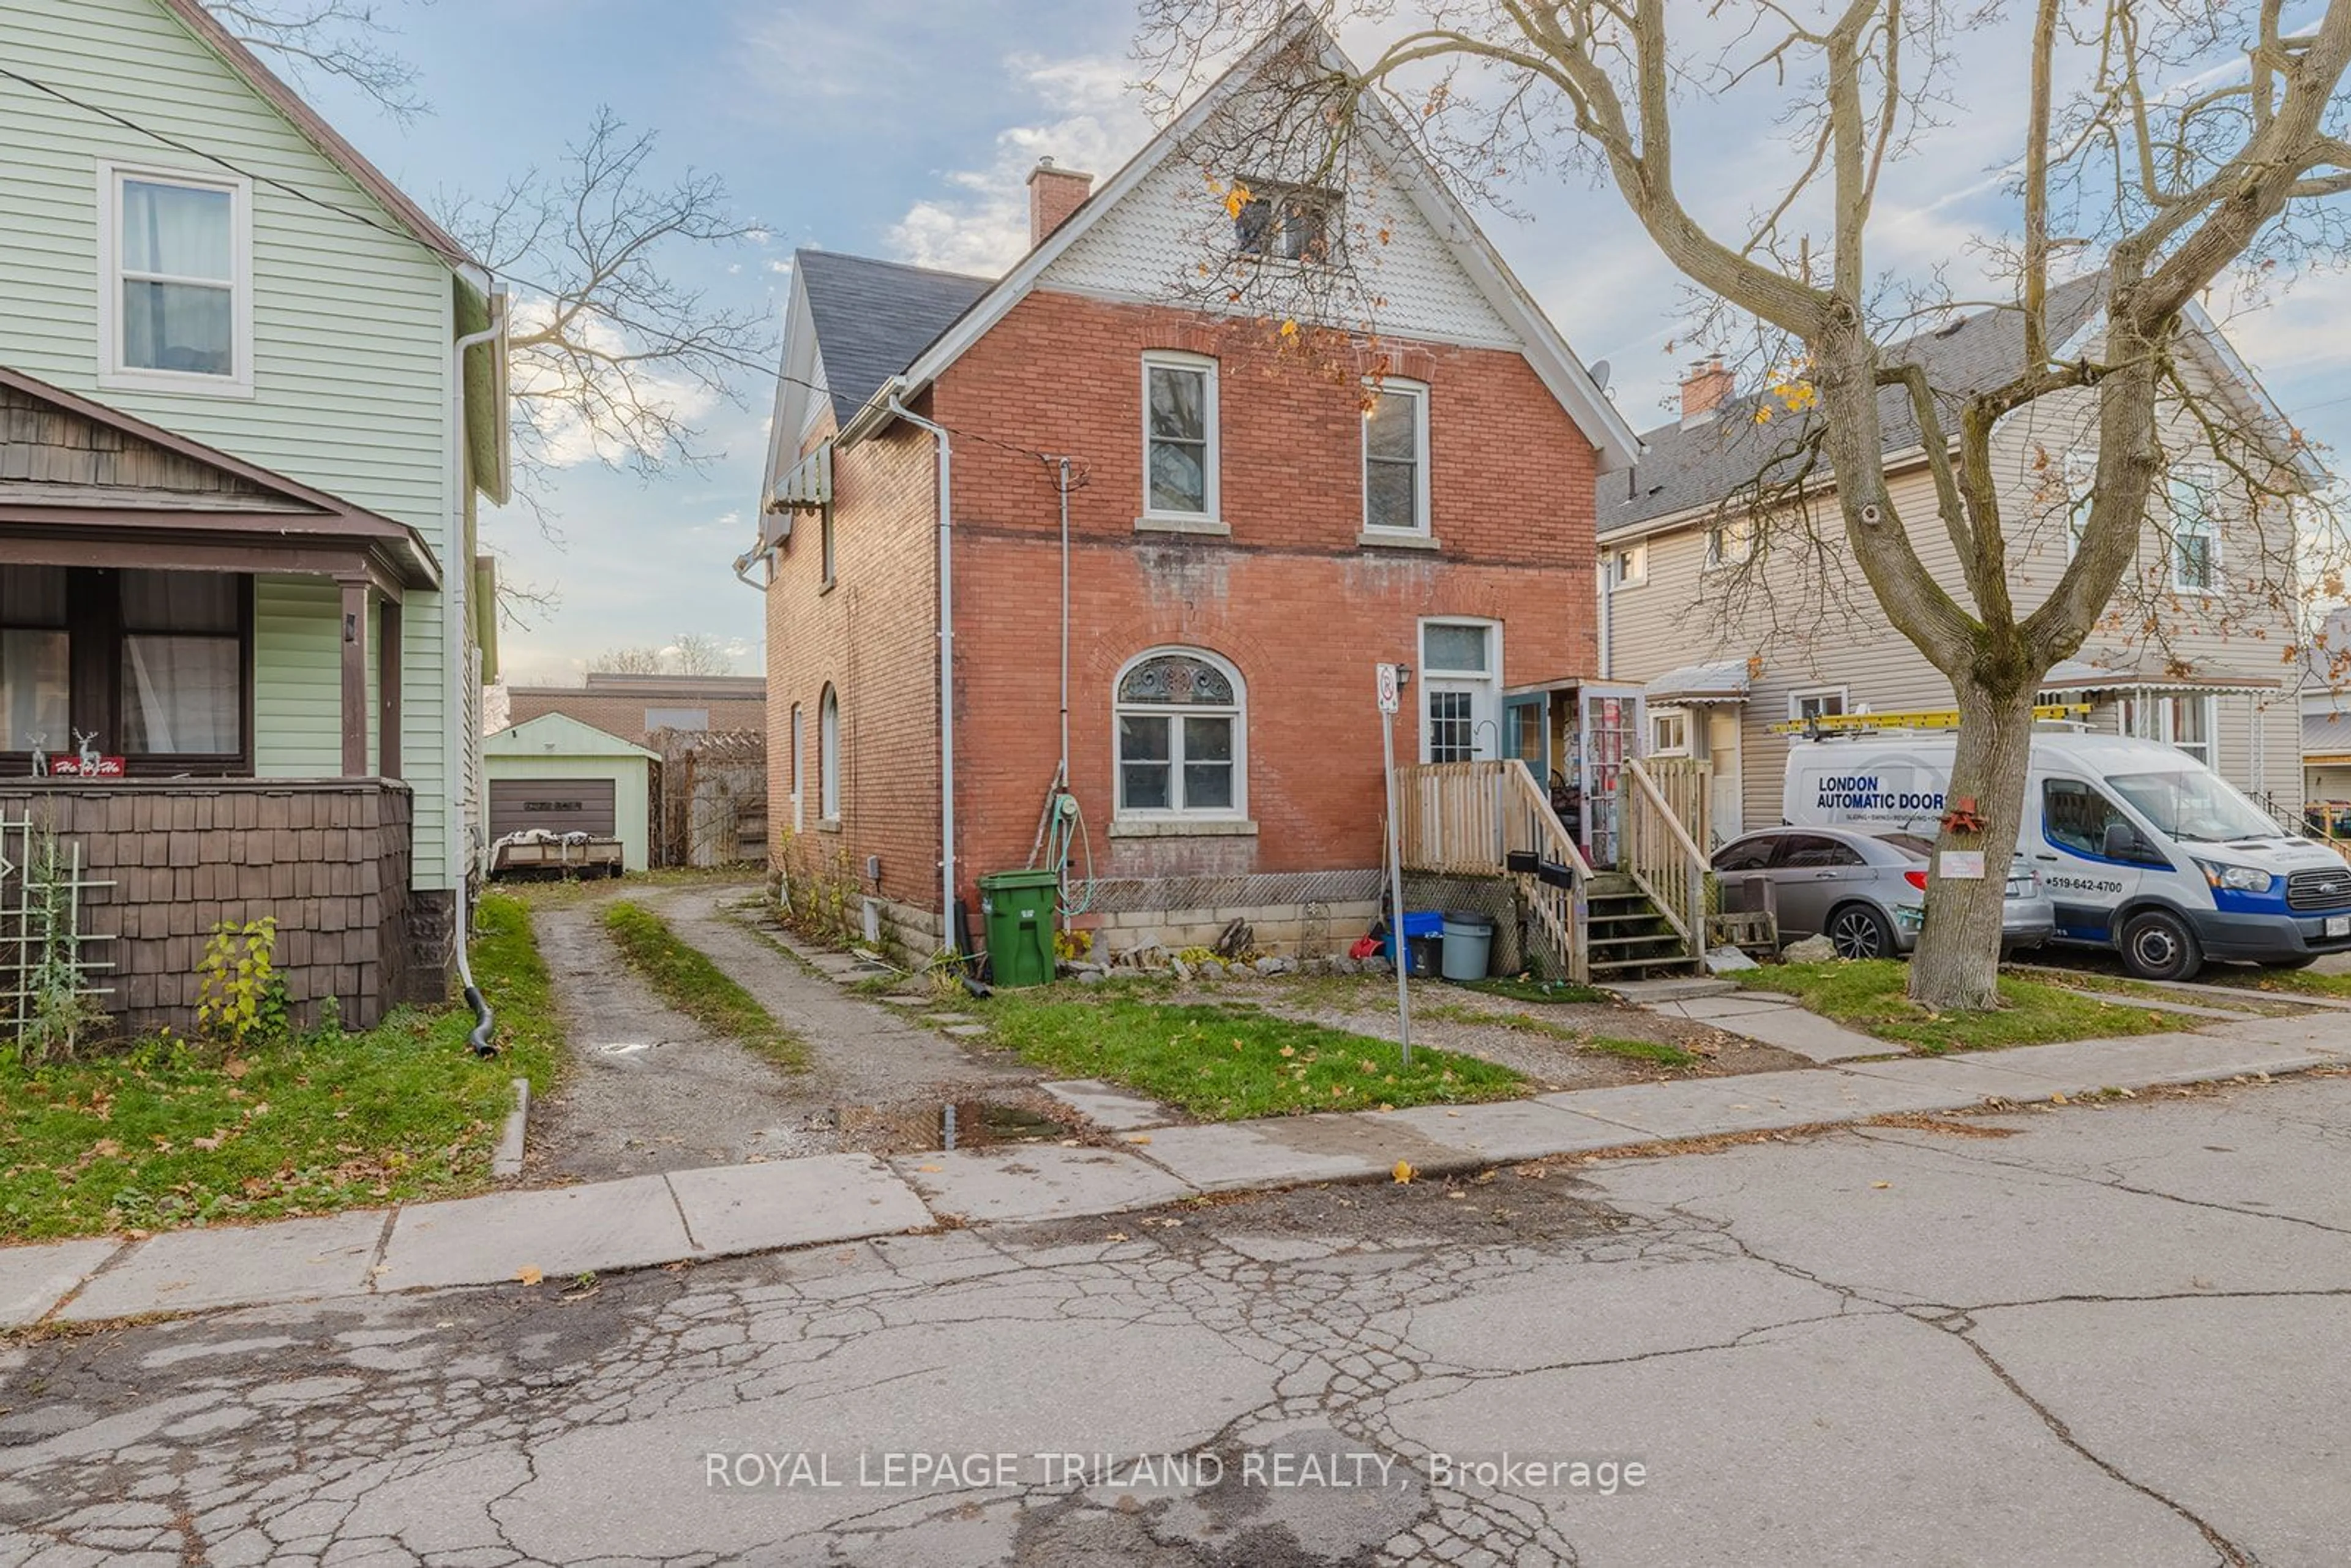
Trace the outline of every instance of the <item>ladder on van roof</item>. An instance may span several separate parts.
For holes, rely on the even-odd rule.
[[[1889,730],[1930,731],[1956,730],[1960,725],[1959,711],[1953,709],[1816,716],[1769,726],[1770,733],[1823,738],[1874,733]],[[2056,704],[2036,706],[2031,712],[2035,722],[2081,722],[2093,711],[2089,704]]]

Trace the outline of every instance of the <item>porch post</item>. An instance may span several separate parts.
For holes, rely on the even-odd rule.
[[[341,684],[340,705],[342,776],[349,778],[364,777],[367,772],[367,703],[366,695],[367,614],[371,589],[365,580],[341,580],[340,655]]]
[[[402,603],[387,598],[380,608],[380,643],[378,650],[379,713],[378,723],[379,776],[387,779],[402,779]]]

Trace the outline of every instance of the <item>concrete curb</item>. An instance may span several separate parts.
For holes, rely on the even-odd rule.
[[[493,1156],[492,1172],[494,1179],[505,1180],[519,1177],[524,1165],[526,1137],[531,1095],[528,1079],[517,1078],[512,1081],[517,1103],[506,1121],[498,1145]]]
[[[1381,1177],[1400,1159],[1432,1176],[1543,1157],[1633,1150],[1696,1139],[1848,1125],[1881,1115],[1960,1110],[1991,1100],[2025,1104],[2116,1090],[2267,1077],[2351,1063],[2351,1026],[2324,1015],[2248,1019],[2209,1030],[1563,1092],[1512,1102],[1152,1128],[1111,1149],[1034,1145],[882,1159],[852,1154],[688,1171],[564,1188],[527,1190],[267,1225],[173,1232],[131,1243],[105,1238],[0,1249],[0,1332],[67,1318],[78,1322],[562,1277],[858,1240],[960,1224],[1092,1217],[1159,1206],[1198,1194]],[[508,1133],[517,1150],[528,1099],[519,1099]]]

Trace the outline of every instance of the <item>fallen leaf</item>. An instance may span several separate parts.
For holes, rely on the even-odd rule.
[[[541,1283],[544,1277],[543,1272],[539,1268],[533,1266],[524,1266],[517,1270],[515,1277],[519,1282],[527,1286],[536,1286]]]
[[[242,1080],[250,1071],[249,1063],[242,1059],[232,1058],[224,1064],[224,1071],[227,1076],[234,1080]]]
[[[1876,1181],[1872,1184],[1874,1189],[1884,1189],[1890,1188],[1891,1183],[1887,1181]]]
[[[1413,1180],[1416,1174],[1415,1168],[1407,1160],[1398,1159],[1393,1168],[1393,1177],[1396,1184],[1408,1184]]]
[[[1153,1140],[1149,1134],[1140,1133],[1129,1133],[1126,1139],[1132,1144],[1138,1145],[1150,1145]]]
[[[2067,1096],[2062,1092],[2054,1092],[2050,1097],[2050,1102],[2054,1104],[2064,1104],[2069,1103]]]
[[[1295,1056],[1295,1047],[1289,1045],[1285,1045],[1280,1049],[1279,1055],[1287,1058]]]
[[[1452,1190],[1445,1193],[1444,1197],[1448,1199],[1453,1199],[1457,1200],[1465,1199],[1467,1196],[1463,1191]]]
[[[1459,1110],[1448,1109],[1444,1113],[1448,1117],[1458,1118],[1462,1113]]]
[[[924,1173],[938,1173],[943,1171],[944,1167],[935,1164],[920,1166],[918,1171]]]
[[[1127,1241],[1130,1238],[1126,1233],[1115,1231],[1108,1234],[1106,1240],[1115,1243]]]

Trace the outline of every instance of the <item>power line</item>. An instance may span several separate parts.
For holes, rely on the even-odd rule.
[[[157,142],[211,163],[223,170],[393,238],[417,244],[455,267],[478,266],[496,275],[494,268],[460,250],[453,252],[412,231],[336,204],[278,178],[250,170],[227,158],[8,68],[0,67],[0,76]],[[597,315],[630,331],[674,345],[678,354],[719,361],[828,397],[829,389],[721,348],[687,344],[674,332],[632,320],[601,302],[581,301]],[[955,435],[1054,465],[1066,456],[940,423]],[[502,274],[507,280],[554,300],[568,298],[569,292],[510,271]],[[1072,488],[1083,487],[1087,469],[1080,463],[1081,476]]]

